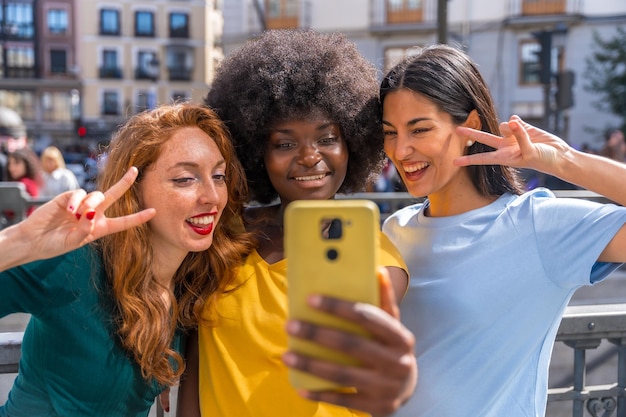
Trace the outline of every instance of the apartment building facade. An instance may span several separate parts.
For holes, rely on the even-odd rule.
[[[488,0],[448,0],[445,21],[447,43],[461,47],[476,61],[492,92],[501,118],[515,114],[558,133],[576,147],[586,143],[595,147],[601,147],[601,133],[606,127],[619,125],[616,116],[597,110],[592,103],[601,98],[584,89],[585,60],[592,54],[592,34],[597,33],[604,38],[613,37],[617,26],[626,27],[626,2],[619,0],[506,0],[495,2]],[[321,31],[344,33],[357,44],[362,53],[378,67],[381,75],[397,61],[411,54],[416,48],[440,41],[438,7],[442,0],[228,0],[224,5],[223,47],[225,55],[266,28],[311,28]],[[538,69],[541,39],[537,34],[549,34],[551,43],[549,55],[552,76],[549,84],[542,83]],[[563,80],[573,81],[573,103],[556,103],[557,75]]]
[[[180,100],[200,100],[205,95],[215,67],[223,56],[219,45],[222,27],[220,0],[117,0],[95,1],[63,0],[0,0],[0,106],[7,106],[19,112],[27,123],[29,139],[37,151],[51,143],[58,146],[83,145],[93,147],[102,142],[107,142],[115,129],[131,115],[160,104]]]

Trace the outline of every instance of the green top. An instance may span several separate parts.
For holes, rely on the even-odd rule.
[[[101,258],[93,248],[87,246],[62,256],[21,266],[0,273],[0,317],[17,312],[24,312],[32,315],[24,335],[18,374],[6,404],[0,408],[0,416],[22,417],[93,416],[147,416],[155,398],[162,388],[153,382],[147,382],[141,375],[140,368],[121,347],[113,327],[112,300],[104,285],[106,281]],[[177,332],[173,345],[180,353],[183,347],[181,333]]]

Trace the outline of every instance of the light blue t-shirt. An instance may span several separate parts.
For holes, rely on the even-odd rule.
[[[535,417],[544,415],[547,397],[548,369],[555,336],[564,310],[576,288],[602,280],[619,265],[595,262],[601,252],[626,221],[626,208],[581,200],[556,198],[547,189],[537,189],[520,196],[505,194],[488,206],[455,216],[434,218],[423,215],[428,202],[407,207],[390,216],[383,225],[383,232],[388,235],[406,261],[411,279],[409,291],[401,304],[402,322],[415,333],[419,380],[415,395],[393,416],[412,417]]]

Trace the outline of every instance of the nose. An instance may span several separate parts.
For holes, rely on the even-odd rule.
[[[206,185],[202,187],[201,193],[199,197],[201,203],[207,205],[218,205],[220,198],[220,194],[218,191],[218,187],[216,183],[212,179],[206,182]]]
[[[302,147],[299,156],[299,163],[308,167],[312,167],[316,165],[322,158],[316,146],[311,145],[307,145]]]
[[[412,143],[408,135],[404,134],[398,133],[396,138],[392,141],[388,141],[388,143],[385,143],[385,150],[391,159],[400,161],[405,159],[411,156],[415,151]]]

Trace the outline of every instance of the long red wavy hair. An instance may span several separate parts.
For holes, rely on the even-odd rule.
[[[173,384],[184,370],[183,358],[171,346],[177,327],[188,328],[198,325],[204,305],[215,305],[211,302],[233,279],[237,267],[253,247],[252,238],[241,229],[241,210],[248,194],[243,170],[237,159],[226,127],[213,111],[201,105],[186,103],[176,103],[132,116],[118,131],[111,142],[104,170],[99,177],[99,189],[106,190],[122,177],[130,167],[135,166],[139,171],[138,179],[129,190],[107,210],[107,215],[115,217],[140,211],[139,185],[143,171],[158,159],[163,143],[170,139],[174,131],[182,127],[197,126],[214,140],[227,164],[226,177],[228,192],[228,203],[215,229],[212,246],[207,251],[188,254],[173,277],[174,291],[169,291],[171,304],[162,298],[164,288],[153,277],[152,264],[153,256],[150,227],[146,224],[102,238],[95,244],[100,248],[111,291],[116,305],[116,323],[118,335],[122,345],[140,366],[144,378],[166,385]]]

